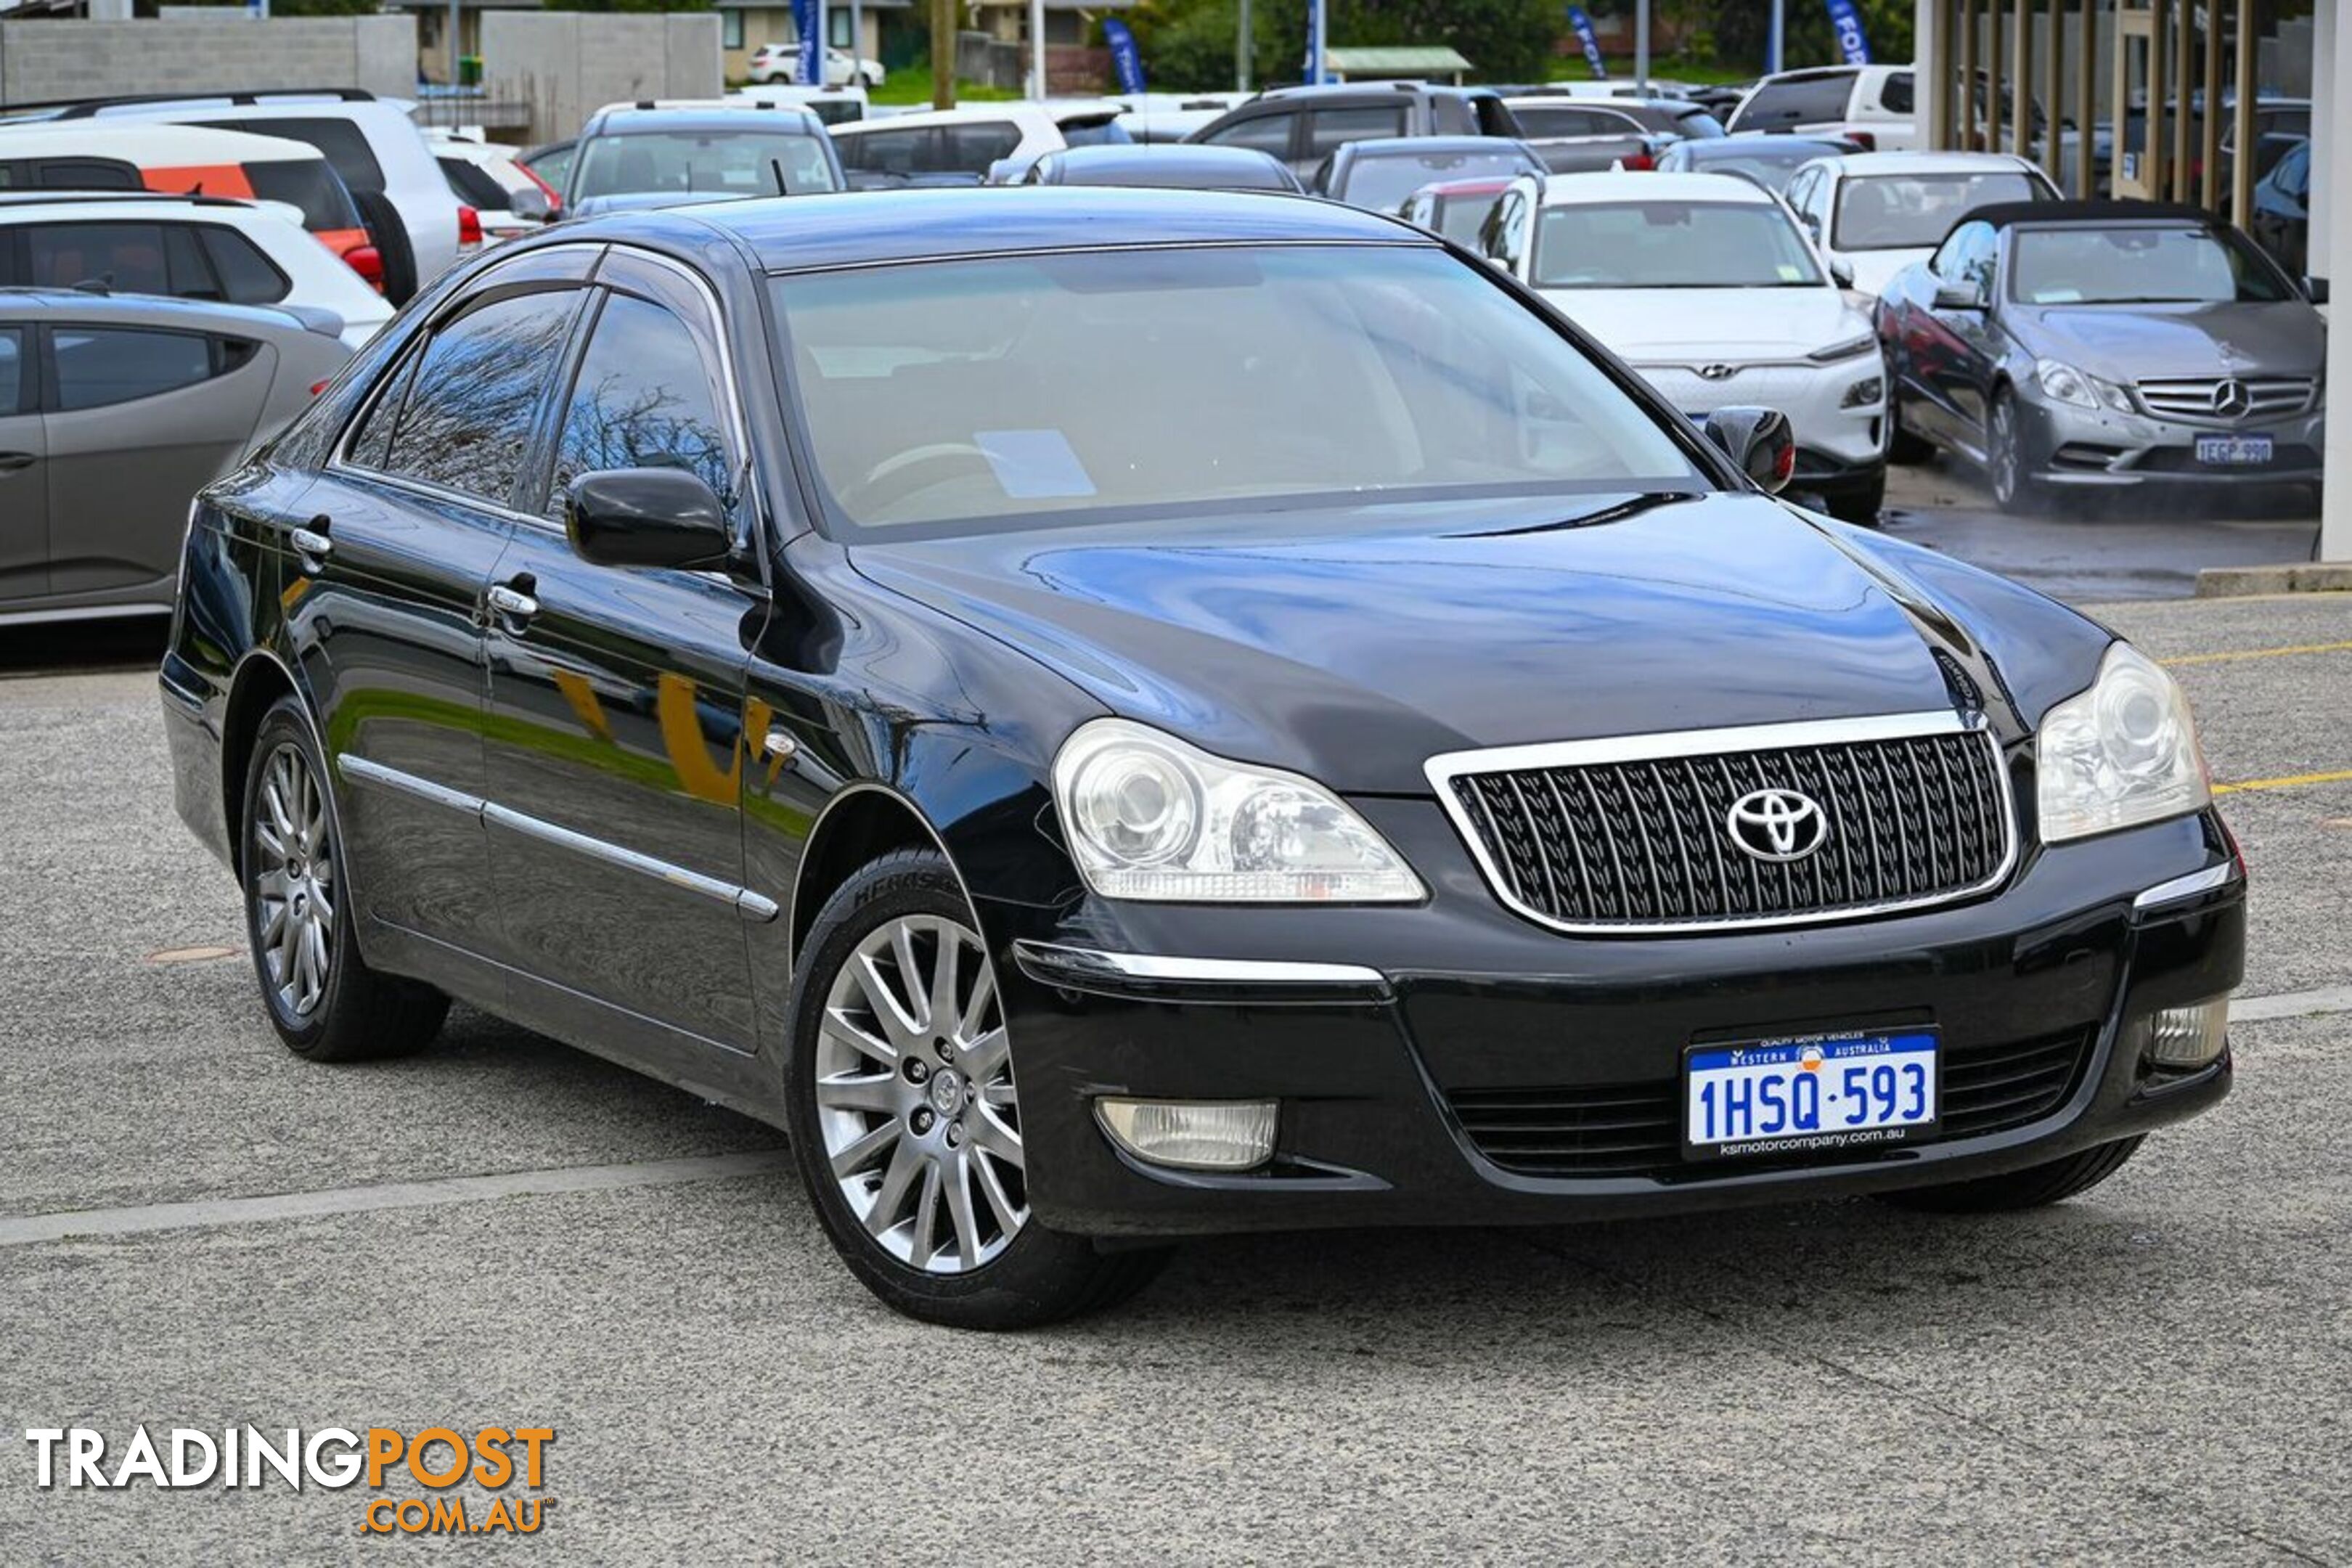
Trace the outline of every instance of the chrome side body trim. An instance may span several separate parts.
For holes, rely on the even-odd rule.
[[[781,911],[777,902],[751,890],[538,818],[349,753],[337,755],[336,770],[352,782],[404,794],[561,847],[612,866],[618,867],[731,907],[746,919],[762,922],[774,920]]]
[[[2021,857],[2014,795],[1998,742],[1983,717],[1938,710],[1926,712],[1622,736],[1444,753],[1428,758],[1423,768],[1439,802],[1496,900],[1525,920],[1565,934],[1601,937],[1691,935],[1855,921],[1947,905],[1987,893],[2005,883]],[[1920,897],[1792,913],[1674,921],[1595,923],[1565,921],[1540,912],[1515,897],[1452,786],[1454,778],[1474,774],[1936,736],[1976,733],[1991,752],[2005,848],[1992,874],[1969,887]]]
[[[1014,942],[1014,958],[1024,973],[1039,983],[1070,989],[1150,997],[1253,995],[1260,1000],[1385,999],[1391,994],[1387,977],[1375,968],[1348,963],[1212,958],[1107,952],[1023,939]]]
[[[2172,879],[2145,889],[2135,897],[2132,907],[2136,912],[2182,900],[2221,889],[2237,879],[2237,868],[2234,861],[2226,861],[2200,871]]]

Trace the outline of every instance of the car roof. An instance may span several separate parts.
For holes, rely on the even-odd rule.
[[[746,104],[735,107],[619,109],[601,111],[583,132],[583,136],[637,134],[682,132],[782,131],[814,136],[824,133],[821,121],[795,104]]]
[[[1453,86],[1418,81],[1370,81],[1363,82],[1284,85],[1266,89],[1251,101],[1310,100],[1338,96],[1404,97],[1434,94],[1467,96],[1494,96],[1491,89]]]
[[[1598,172],[1553,174],[1544,180],[1541,205],[1551,206],[1630,200],[1706,202],[1776,205],[1776,197],[1752,182],[1737,175],[1695,172]]]
[[[1060,123],[1053,112],[1037,103],[1024,100],[965,104],[944,110],[923,110],[902,114],[877,116],[860,121],[845,122],[829,128],[835,135],[862,133],[884,127],[910,128],[1007,120],[1038,129]],[[1117,105],[1104,106],[1115,111]]]
[[[243,198],[142,191],[17,189],[0,191],[0,213],[53,207],[121,206],[146,213],[181,209],[261,211],[265,204]]]
[[[1701,159],[1753,157],[1776,149],[1793,149],[1803,154],[1809,150],[1858,145],[1847,138],[1829,133],[1788,134],[1744,132],[1722,137],[1692,139],[1675,143],[1675,148],[1687,157]],[[1811,157],[1835,157],[1837,153],[1813,151]]]
[[[85,321],[174,326],[194,331],[234,330],[284,332],[311,330],[300,318],[278,307],[239,305],[163,296],[41,287],[0,286],[0,320],[33,314],[65,314]]]
[[[2012,153],[1981,152],[1887,151],[1848,153],[1834,160],[1843,172],[1851,174],[1939,174],[1978,172],[2022,172],[2037,165]]]
[[[323,156],[317,148],[290,139],[164,121],[134,122],[75,121],[67,125],[47,121],[0,125],[0,158],[111,157],[136,163],[186,160],[223,163],[320,161]]]
[[[756,198],[566,223],[560,234],[574,241],[604,237],[694,246],[711,229],[733,236],[768,272],[817,269],[866,263],[941,258],[994,253],[1222,243],[1371,243],[1433,246],[1434,240],[1397,220],[1333,203],[1311,202],[1286,194],[1150,190],[1106,186],[1036,186],[1018,189],[956,187]]]
[[[1343,143],[1341,150],[1353,159],[1394,156],[1450,156],[1495,151],[1521,152],[1524,145],[1517,138],[1499,136],[1450,135],[1439,136],[1365,138]]]
[[[1255,174],[1271,184],[1280,162],[1257,149],[1212,144],[1162,143],[1106,143],[1064,149],[1045,154],[1040,162],[1050,162],[1063,169],[1089,176],[1145,168],[1156,174],[1196,173],[1209,180],[1229,178],[1239,173]]]

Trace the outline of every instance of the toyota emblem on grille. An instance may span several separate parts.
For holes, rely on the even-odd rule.
[[[2252,395],[2246,384],[2233,377],[2218,382],[2211,395],[2211,405],[2214,413],[2222,418],[2236,419],[2247,415],[2252,405]]]
[[[1737,367],[1727,363],[1717,363],[1697,366],[1696,373],[1701,378],[1711,382],[1727,380],[1736,374]]]
[[[1727,835],[1738,848],[1755,859],[1770,862],[1791,862],[1811,855],[1825,839],[1829,822],[1818,804],[1800,792],[1780,788],[1764,788],[1745,795],[1732,805],[1726,820]]]

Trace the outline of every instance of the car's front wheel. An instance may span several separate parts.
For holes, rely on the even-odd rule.
[[[2004,389],[1997,394],[1988,415],[1986,444],[1988,476],[1995,503],[2001,510],[2029,514],[2041,510],[2042,491],[2031,472],[2014,394]]]
[[[365,964],[353,933],[355,916],[340,824],[324,763],[304,712],[289,695],[267,710],[257,731],[243,795],[241,857],[249,942],[267,1011],[282,1041],[295,1052],[316,1061],[346,1061],[404,1054],[421,1048],[438,1033],[450,1005],[446,994],[418,982],[380,974]]]
[[[790,1139],[821,1223],[849,1268],[887,1305],[925,1321],[999,1331],[1035,1326],[1110,1304],[1143,1287],[1166,1258],[1165,1249],[1103,1253],[1088,1239],[1051,1231],[1033,1217],[1014,1054],[992,968],[952,868],[934,851],[901,850],[878,858],[852,876],[828,900],[813,926],[796,977],[786,1070]]]
[[[1880,1194],[1884,1201],[1899,1207],[1935,1213],[1970,1214],[2007,1212],[2046,1205],[2077,1195],[2112,1176],[2137,1149],[2143,1139],[2135,1136],[2092,1147],[2045,1163],[2001,1174]]]

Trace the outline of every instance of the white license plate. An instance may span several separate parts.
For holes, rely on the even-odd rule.
[[[2269,436],[2247,436],[2243,437],[2199,437],[2195,442],[2195,457],[2199,463],[2220,466],[2267,464],[2273,458],[2273,440]]]
[[[1932,1131],[1939,1116],[1938,1041],[1931,1029],[1885,1033],[1815,1035],[1692,1047],[1685,1055],[1685,1154],[1695,1158],[1832,1151],[1914,1142]]]

